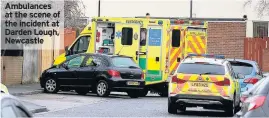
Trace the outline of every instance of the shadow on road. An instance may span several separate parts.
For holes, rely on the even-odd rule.
[[[180,115],[182,117],[186,116],[187,117],[227,117],[225,114],[225,112],[219,111],[189,111],[191,110],[181,113],[180,111],[178,114],[175,115]]]

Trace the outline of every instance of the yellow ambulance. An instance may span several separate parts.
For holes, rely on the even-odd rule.
[[[56,58],[54,65],[58,65],[74,54],[83,53],[112,53],[112,54],[129,56],[133,58],[145,72],[145,80],[147,86],[141,96],[145,96],[149,90],[157,92],[162,96],[168,96],[168,77],[173,73],[181,59],[188,53],[206,53],[206,23],[196,25],[192,27],[187,25],[194,25],[194,23],[190,21],[184,21],[183,24],[181,20],[159,19],[137,18],[122,18],[98,17],[91,20],[93,21],[88,24],[80,34],[72,45],[67,48],[65,53]]]

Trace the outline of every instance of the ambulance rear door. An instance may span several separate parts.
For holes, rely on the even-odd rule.
[[[162,50],[163,29],[162,26],[149,26],[148,28],[147,43],[146,64],[146,78],[145,78],[147,82],[155,82],[162,81],[162,59],[163,59],[162,55],[162,51],[166,51],[164,50]]]
[[[186,44],[184,45],[188,46],[184,49],[186,49],[185,54],[186,55],[190,53],[202,54],[206,54],[207,48],[207,33],[206,28],[196,27],[187,27],[186,32],[187,30],[186,34],[185,39],[186,37]]]
[[[130,56],[128,57],[133,57],[134,60],[137,64],[139,61],[139,56],[140,38],[140,31],[141,25],[139,24],[130,24],[120,23],[116,23],[115,26],[115,36],[114,45],[115,47],[114,54],[121,55]]]

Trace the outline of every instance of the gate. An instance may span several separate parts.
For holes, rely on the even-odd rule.
[[[266,61],[265,57],[263,56],[269,55],[265,53],[268,53],[269,47],[269,37],[266,38],[246,38],[244,41],[244,59],[256,61],[259,65],[264,71],[269,71],[269,70],[265,69],[264,67],[268,66],[269,64],[269,63],[265,63]]]

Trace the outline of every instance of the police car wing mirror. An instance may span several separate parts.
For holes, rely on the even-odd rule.
[[[239,79],[244,79],[245,77],[243,74],[239,73],[237,75],[238,80]]]

